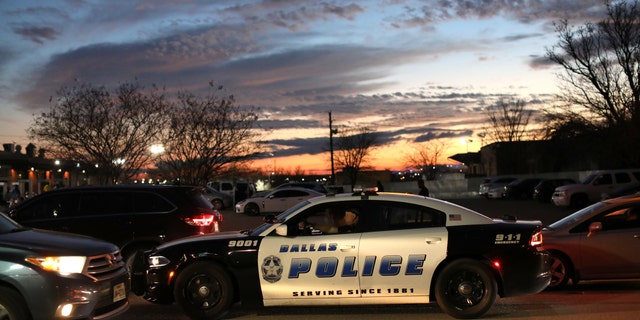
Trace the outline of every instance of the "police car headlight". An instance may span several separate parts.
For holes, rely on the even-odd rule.
[[[163,256],[150,256],[148,259],[149,266],[152,267],[162,267],[168,265],[170,262],[170,260]]]

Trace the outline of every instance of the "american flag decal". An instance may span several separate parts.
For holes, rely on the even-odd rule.
[[[462,218],[460,214],[449,214],[449,220],[452,221],[461,221],[461,217]]]

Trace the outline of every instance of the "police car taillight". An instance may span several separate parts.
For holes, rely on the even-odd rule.
[[[530,244],[531,247],[537,247],[542,246],[543,242],[543,236],[541,231],[537,231],[533,233],[531,237]]]

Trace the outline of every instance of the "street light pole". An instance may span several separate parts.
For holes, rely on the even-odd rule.
[[[332,127],[332,115],[331,111],[328,112],[329,116],[329,120],[330,138],[330,148],[331,168],[331,177],[330,181],[331,185],[335,185],[335,171],[334,162],[333,141],[333,134],[337,133],[337,128],[335,131]]]

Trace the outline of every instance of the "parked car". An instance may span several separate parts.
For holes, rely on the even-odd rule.
[[[27,228],[12,220],[4,214],[0,213],[0,319],[29,319],[38,320],[61,319],[106,319],[119,317],[129,308],[128,294],[131,289],[129,275],[118,247],[110,243],[84,236]]]
[[[603,193],[607,193],[621,187],[626,186],[640,182],[640,169],[623,169],[619,170],[607,170],[595,172],[586,177],[581,183],[561,186],[556,188],[552,197],[553,203],[557,206],[561,206],[575,208],[581,208],[600,200]]]
[[[575,180],[568,178],[556,178],[552,179],[544,179],[537,184],[534,188],[533,194],[532,198],[541,202],[551,202],[551,198],[554,192],[555,188],[565,185],[571,184],[575,184],[576,182]]]
[[[233,196],[227,193],[221,192],[210,186],[204,186],[204,196],[212,203],[214,210],[222,210],[226,208],[233,207]]]
[[[509,183],[517,179],[513,177],[490,177],[483,180],[479,187],[479,195],[484,197],[489,198],[489,192],[492,191],[492,196],[497,196],[496,190],[501,189]],[[500,198],[502,192],[500,190]]]
[[[325,194],[329,193],[327,187],[323,184],[315,182],[288,182],[280,185],[273,189],[279,189],[284,188],[295,187],[311,189],[318,192]]]
[[[280,213],[301,202],[308,199],[324,195],[324,194],[310,189],[295,187],[289,187],[287,188],[276,189],[267,193],[263,196],[246,199],[236,204],[235,209],[235,213],[244,213],[250,215],[257,215],[263,213]]]
[[[147,250],[165,241],[181,238],[186,236],[210,233],[219,231],[219,226],[222,216],[202,194],[202,188],[191,186],[159,185],[138,184],[132,185],[93,186],[60,188],[40,194],[8,209],[8,215],[25,226],[88,235],[113,243],[120,247],[127,263],[131,265],[133,254],[139,250]]]
[[[193,319],[216,318],[225,313],[231,305],[237,303],[245,307],[264,306],[309,306],[425,303],[436,302],[444,312],[458,318],[478,318],[490,310],[497,296],[506,297],[537,293],[547,287],[550,277],[547,253],[542,249],[541,226],[540,221],[507,221],[490,218],[452,203],[417,195],[393,193],[358,192],[318,197],[303,201],[276,217],[271,215],[264,218],[267,223],[251,231],[212,236],[191,237],[162,245],[144,255],[142,270],[148,277],[144,299],[156,303],[169,304],[175,302]]]
[[[510,199],[528,199],[532,198],[534,189],[537,184],[543,179],[540,178],[524,178],[515,180],[508,184],[504,188],[504,192],[503,197]]]
[[[496,186],[489,189],[485,197],[488,199],[500,199],[504,198],[505,194],[504,193],[504,186]]]
[[[256,188],[254,184],[250,182],[246,181],[232,181],[222,180],[220,181],[212,181],[207,183],[207,185],[219,191],[227,194],[233,197],[233,202],[234,204],[245,199],[250,197],[256,192]]]
[[[544,247],[552,257],[552,278],[549,288],[560,288],[566,285],[570,279],[574,285],[583,280],[626,279],[640,279],[640,241],[638,237],[640,233],[640,197],[631,196],[605,200],[582,209],[550,225],[543,230]]]

